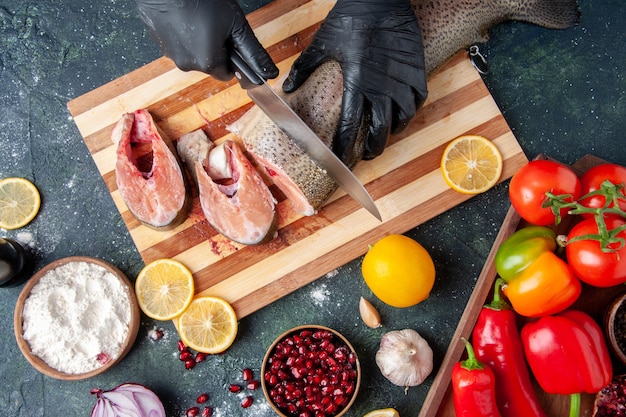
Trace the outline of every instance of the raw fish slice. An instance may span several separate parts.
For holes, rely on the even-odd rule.
[[[133,215],[143,224],[156,229],[171,229],[184,221],[189,211],[190,199],[181,167],[170,142],[160,130],[147,110],[141,109],[131,113],[125,113],[112,130],[112,140],[117,146],[117,157],[115,169],[117,187],[122,198]]]
[[[177,146],[178,153],[197,182],[202,210],[208,222],[220,233],[233,241],[248,245],[263,243],[276,236],[277,226],[276,202],[268,187],[237,144],[229,140],[215,147],[201,129],[182,136],[178,141]]]
[[[251,110],[230,126],[229,130],[239,136],[259,167],[263,167],[276,186],[283,192],[296,212],[308,216],[316,212],[338,187],[335,181],[300,149],[291,138],[273,123],[258,107],[254,106]],[[319,67],[297,91],[285,97],[286,101],[303,120],[329,147],[334,137],[340,116],[343,87],[340,66],[335,62],[328,62]],[[360,160],[362,152],[362,140],[355,149],[354,161]]]

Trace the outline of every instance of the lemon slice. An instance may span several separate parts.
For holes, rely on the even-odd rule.
[[[0,228],[10,230],[17,229],[26,225],[35,218],[40,208],[41,200],[39,192],[35,185],[24,178],[11,177],[0,180]]]
[[[382,409],[374,410],[366,414],[364,417],[400,417],[398,411],[393,408],[384,408],[386,409]]]
[[[184,344],[197,351],[212,354],[224,352],[234,342],[237,332],[238,325],[236,315],[231,305],[226,301],[221,298],[213,296],[201,296],[194,299],[186,310],[182,313],[178,319],[178,328],[179,336]]]
[[[503,163],[502,156],[499,150],[491,141],[484,137],[476,135],[465,135],[457,138],[450,142],[443,153],[441,161],[441,170],[445,181],[452,189],[465,194],[477,194],[486,191],[495,185],[501,176]]]
[[[179,316],[191,303],[194,293],[194,282],[192,274],[187,267],[180,262],[173,259],[165,258],[148,263],[140,272],[135,283],[135,290],[139,306],[147,316],[157,320],[170,320]]]

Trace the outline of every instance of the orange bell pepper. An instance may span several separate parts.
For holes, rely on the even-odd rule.
[[[580,295],[582,287],[580,282],[569,265],[552,251],[557,244],[546,244],[547,240],[554,239],[555,234],[547,228],[537,226],[518,230],[500,246],[496,255],[496,269],[506,283],[503,288],[503,292],[510,302],[513,308],[518,314],[528,317],[538,317],[557,313],[564,310],[573,304]],[[543,243],[528,244],[538,240]],[[515,262],[521,258],[524,262]]]

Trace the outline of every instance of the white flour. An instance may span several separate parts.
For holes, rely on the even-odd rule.
[[[111,360],[117,359],[128,333],[131,313],[128,291],[113,274],[100,265],[84,262],[70,262],[47,272],[33,288],[25,303],[22,314],[23,320],[23,337],[30,346],[32,352],[52,367],[60,371],[73,374],[89,372],[104,365],[98,359],[98,355],[103,353]]]

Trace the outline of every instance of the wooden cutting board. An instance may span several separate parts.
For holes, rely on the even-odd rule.
[[[390,233],[403,233],[470,198],[451,190],[445,183],[439,171],[440,156],[448,141],[464,134],[479,134],[493,140],[503,154],[504,166],[501,182],[508,179],[527,159],[486,87],[464,52],[459,54],[429,80],[429,100],[402,134],[393,137],[383,155],[373,160],[359,163],[354,171],[375,200],[383,219],[382,224],[339,189],[317,215],[306,217],[298,216],[290,209],[289,202],[277,194],[279,218],[278,237],[264,245],[246,247],[232,242],[218,234],[206,223],[196,196],[189,218],[173,231],[154,231],[139,224],[128,211],[117,190],[114,171],[115,149],[110,137],[112,127],[123,113],[146,107],[164,132],[173,140],[192,130],[204,128],[215,142],[231,137],[226,127],[252,106],[246,94],[234,81],[223,83],[201,73],[179,71],[168,58],[161,58],[69,102],[68,107],[145,263],[164,257],[175,258],[187,265],[194,274],[198,294],[219,295],[232,303],[240,318],[305,285],[365,253],[369,244]],[[307,44],[334,2],[330,0],[297,1],[277,0],[247,16],[261,42],[269,51],[283,74],[287,73],[294,59]]]

